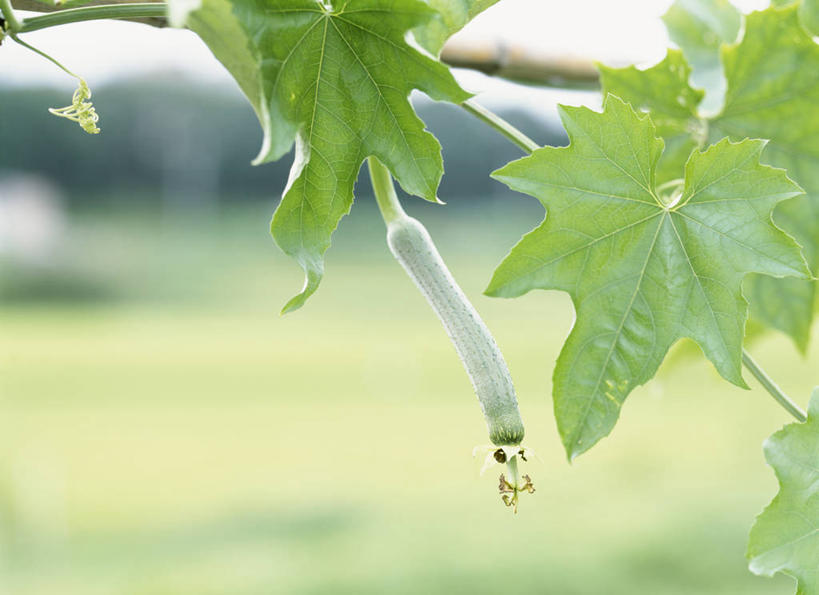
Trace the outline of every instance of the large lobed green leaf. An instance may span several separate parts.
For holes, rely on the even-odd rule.
[[[598,65],[603,95],[614,94],[638,109],[649,112],[658,133],[665,143],[665,149],[657,165],[657,183],[661,184],[682,177],[685,164],[693,149],[699,145],[704,132],[703,124],[698,115],[698,107],[703,97],[703,92],[695,89],[688,83],[691,69],[680,50],[669,50],[665,59],[651,68],[640,70],[633,66],[622,68],[614,68]]]
[[[498,2],[498,0],[426,0],[438,13],[436,18],[413,31],[415,37],[422,46],[436,56],[440,53],[445,41],[453,34],[461,29],[478,14]]]
[[[721,105],[725,88],[725,82],[719,58],[719,48],[724,43],[731,43],[736,40],[741,24],[741,13],[727,0],[675,0],[663,18],[671,38],[682,50],[694,69],[692,80],[695,85],[706,90],[706,99],[703,107],[707,111],[717,111]]]
[[[776,473],[780,488],[776,497],[758,517],[749,537],[748,555],[750,569],[757,574],[770,576],[782,571],[798,580],[797,595],[819,595],[819,387],[814,392],[810,402],[807,422],[789,424],[769,438],[764,446],[766,460]]]
[[[317,289],[324,270],[323,254],[329,246],[332,233],[352,205],[354,184],[363,161],[372,154],[387,166],[406,192],[434,201],[443,169],[439,144],[416,115],[407,97],[414,88],[422,91],[434,99],[461,102],[470,96],[457,85],[447,67],[409,45],[406,35],[440,19],[439,13],[420,0],[348,0],[335,2],[332,6],[312,0],[203,0],[198,10],[185,5],[178,12],[231,72],[255,108],[264,131],[264,142],[257,163],[280,158],[296,143],[296,156],[288,183],[270,226],[277,244],[300,263],[306,274],[305,288],[285,306],[285,311],[296,309]],[[190,0],[172,0],[172,4]]]
[[[819,274],[819,81],[814,74],[819,71],[819,46],[798,26],[797,7],[782,10],[771,9],[749,15],[743,38],[738,44],[723,47],[726,80],[725,104],[720,114],[706,122],[711,143],[727,136],[734,140],[749,138],[771,139],[762,157],[764,162],[787,169],[788,175],[806,190],[807,195],[781,204],[775,211],[774,220],[802,245],[814,275]],[[648,70],[624,69],[601,69],[604,91],[615,94],[648,111],[655,121],[668,122],[668,98],[680,97],[681,116],[676,118],[677,127],[657,126],[668,148],[680,147],[680,154],[668,159],[668,169],[681,159],[687,146],[683,138],[685,120],[693,123],[698,107],[681,80],[686,66],[670,56]],[[803,353],[807,348],[817,295],[816,282],[753,275],[745,282],[744,291],[751,303],[751,315],[765,325],[788,334]],[[680,23],[706,19],[705,15],[718,24],[720,13],[728,22],[730,12],[717,0],[677,1],[665,18],[673,36]],[[675,37],[694,64],[694,81],[698,72],[720,64],[719,44],[687,43]],[[692,142],[702,142],[699,127],[689,126]],[[715,40],[721,27],[711,25]],[[679,177],[663,172],[661,178]]]
[[[799,15],[803,25],[812,35],[819,35],[819,0],[772,0],[771,5],[777,7],[782,7],[797,4],[799,5]]]
[[[800,10],[800,16],[803,26],[813,35],[819,35],[819,0],[802,0],[802,4]]]
[[[771,139],[763,157],[764,162],[787,169],[789,176],[802,186],[807,195],[777,207],[774,220],[802,245],[814,275],[819,274],[819,76],[819,47],[800,25],[796,5],[782,9],[773,8],[747,15],[744,38],[737,44],[723,49],[722,58],[728,83],[723,111],[710,122],[711,140],[727,136],[733,139],[752,137]],[[747,291],[752,298],[753,315],[766,324],[790,335],[802,351],[806,351],[816,300],[816,283],[810,281],[780,280],[757,277],[749,280]]]
[[[544,222],[517,244],[496,271],[487,291],[492,296],[514,297],[535,289],[559,289],[571,294],[578,319],[558,359],[553,384],[555,413],[561,437],[570,459],[582,453],[611,431],[627,394],[653,376],[672,343],[687,336],[696,341],[723,377],[742,387],[741,352],[747,305],[739,289],[746,273],[806,277],[809,273],[796,243],[773,225],[770,214],[778,202],[801,193],[782,171],[758,164],[764,141],[721,142],[702,153],[696,151],[688,161],[681,195],[662,195],[656,186],[656,168],[664,147],[647,115],[642,117],[620,99],[609,94],[602,114],[584,108],[560,107],[560,113],[571,142],[567,148],[546,147],[492,174],[515,190],[537,197],[548,211]]]

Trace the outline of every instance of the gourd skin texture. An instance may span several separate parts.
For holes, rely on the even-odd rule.
[[[442,322],[469,376],[479,400],[488,426],[490,439],[496,445],[518,445],[524,437],[524,430],[510,373],[499,349],[489,331],[450,273],[437,251],[426,229],[415,219],[404,215],[388,223],[387,242],[391,251],[426,298]]]

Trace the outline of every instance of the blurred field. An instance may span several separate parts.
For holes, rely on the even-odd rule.
[[[74,218],[58,274],[36,278],[5,270],[6,295],[0,317],[0,592],[13,595],[498,594],[776,595],[793,592],[791,580],[755,578],[744,567],[745,538],[753,518],[776,492],[773,474],[762,462],[761,441],[789,419],[762,390],[742,391],[720,381],[705,362],[681,362],[632,395],[612,436],[570,466],[564,460],[551,414],[550,379],[554,360],[573,319],[570,303],[563,294],[540,292],[509,303],[480,295],[493,267],[519,234],[536,223],[541,212],[522,198],[480,209],[416,207],[460,281],[494,331],[513,371],[531,445],[543,459],[528,466],[538,492],[523,499],[517,518],[499,502],[496,471],[480,477],[470,449],[487,441],[482,417],[464,372],[436,319],[387,251],[377,214],[362,204],[342,225],[329,256],[325,285],[303,310],[281,319],[277,310],[302,283],[299,268],[278,252],[267,235],[268,206],[226,210],[216,220],[147,213],[82,213]],[[754,346],[753,353],[803,405],[817,379],[818,335],[807,360],[798,359],[787,340],[773,335]],[[43,299],[51,282],[66,299]]]

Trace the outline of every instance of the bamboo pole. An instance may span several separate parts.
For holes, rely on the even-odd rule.
[[[598,74],[593,61],[587,58],[565,54],[553,54],[498,40],[485,42],[461,41],[456,38],[446,43],[441,54],[441,61],[453,67],[466,68],[476,70],[486,74],[521,82],[569,88],[595,88],[598,83]]]

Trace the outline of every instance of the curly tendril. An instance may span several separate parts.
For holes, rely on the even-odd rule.
[[[10,37],[17,43],[51,62],[69,75],[77,79],[79,83],[73,95],[72,104],[62,108],[50,108],[49,113],[79,123],[83,130],[90,134],[97,134],[101,131],[96,124],[100,118],[89,100],[92,94],[85,80],[67,68],[57,60],[48,54],[22,40],[13,33],[9,33]]]
[[[54,115],[65,118],[78,123],[84,131],[90,134],[97,134],[101,131],[97,126],[99,117],[94,108],[92,102],[88,101],[92,94],[85,80],[78,76],[79,84],[73,95],[72,104],[68,106],[60,108],[50,108],[49,112]]]

